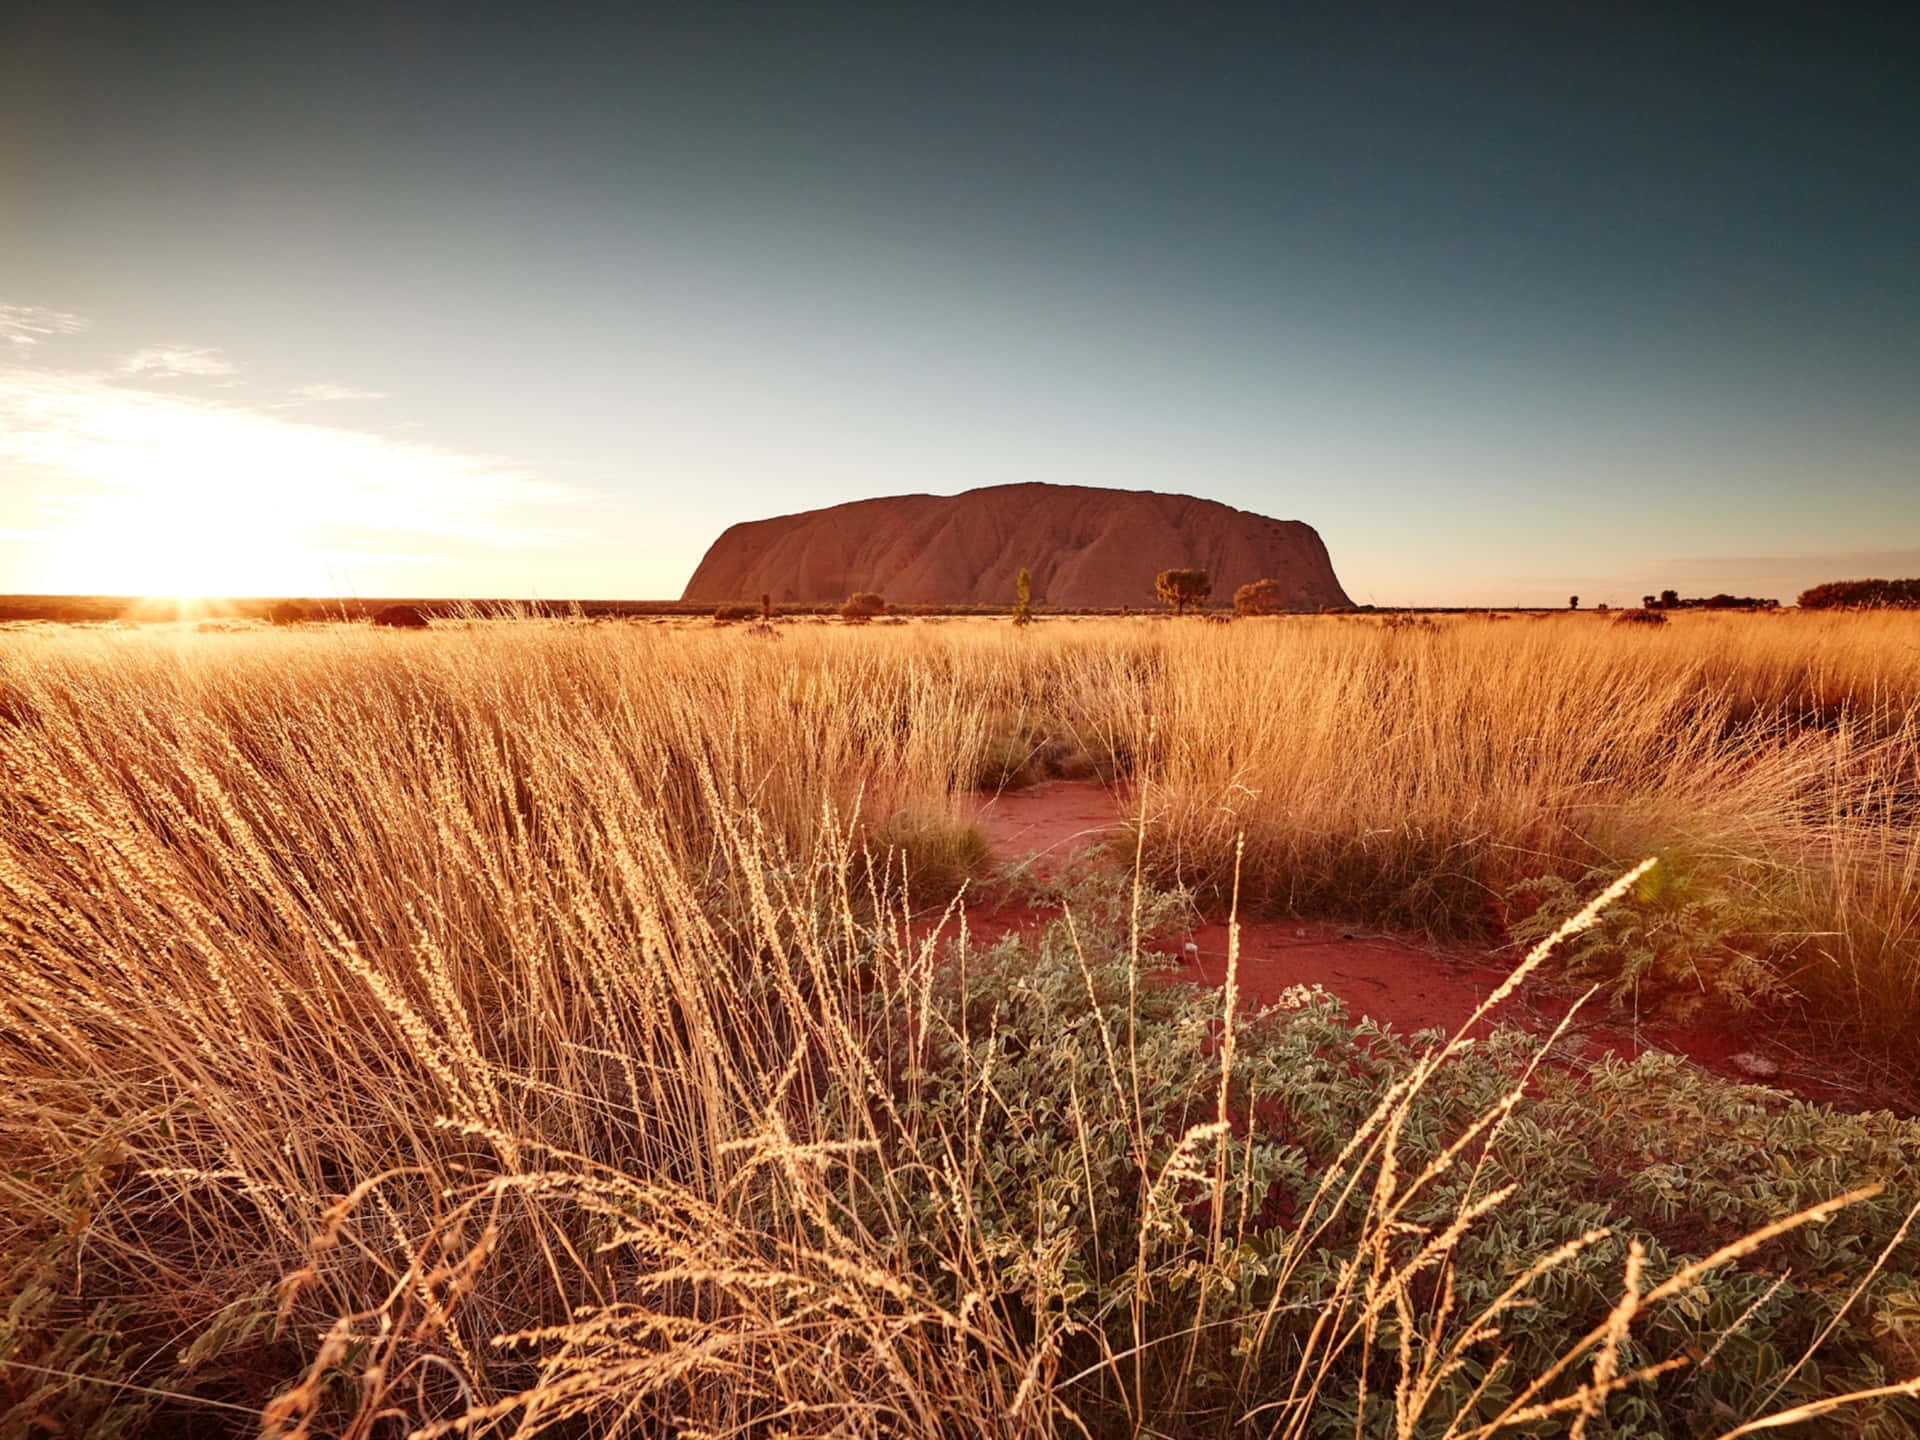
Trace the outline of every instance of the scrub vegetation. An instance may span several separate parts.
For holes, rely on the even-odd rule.
[[[1732,1436],[1796,1413],[1806,1434],[1904,1437],[1920,1425],[1920,1121],[1814,1106],[1661,1056],[1575,1068],[1543,1036],[1388,1034],[1308,989],[1267,1010],[1169,980],[1151,938],[1182,912],[1294,913],[1533,945],[1515,973],[1573,969],[1613,1004],[1801,1006],[1842,1037],[1920,1038],[1920,620],[1880,615],[1686,615],[1644,629],[1584,615],[1392,625],[1361,617],[731,627],[492,619],[431,627],[23,628],[0,640],[0,1433],[349,1435]],[[1115,863],[1059,882],[1060,918],[1034,937],[976,944],[963,900],[996,882],[967,808],[976,790],[1058,774],[1123,785],[1143,823]]]

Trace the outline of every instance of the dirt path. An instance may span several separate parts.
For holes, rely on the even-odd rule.
[[[1434,1027],[1451,1033],[1470,1017],[1486,995],[1503,980],[1520,957],[1508,951],[1430,945],[1412,938],[1315,923],[1259,921],[1241,924],[1239,983],[1243,1002],[1257,1008],[1275,1002],[1291,987],[1319,985],[1345,1002],[1351,1015],[1369,1017],[1403,1034]],[[1810,1099],[1856,1109],[1876,1105],[1912,1111],[1914,1098],[1823,1056],[1807,1037],[1754,1017],[1725,1015],[1687,1024],[1611,1012],[1596,999],[1576,1017],[1563,1053],[1571,1060],[1598,1061],[1611,1054],[1630,1059],[1653,1049],[1684,1056],[1728,1079],[1783,1088]],[[1077,854],[1129,832],[1124,796],[1097,783],[1058,781],[982,799],[973,817],[997,862],[1028,862],[1041,879],[1053,878]],[[1180,977],[1198,985],[1220,986],[1227,970],[1228,929],[1224,921],[1212,921],[1180,935],[1158,937],[1154,948],[1182,954]],[[1566,1015],[1576,995],[1550,978],[1539,977],[1506,1003],[1496,1018],[1545,1034]],[[969,930],[978,942],[990,943],[1010,933],[1035,933],[1058,916],[1058,908],[985,903],[968,908]]]

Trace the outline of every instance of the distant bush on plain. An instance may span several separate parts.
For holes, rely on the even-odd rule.
[[[409,604],[396,604],[383,607],[371,616],[371,622],[377,626],[407,629],[427,629],[430,624],[429,616],[421,607]]]
[[[1240,616],[1260,616],[1285,612],[1287,608],[1280,583],[1272,578],[1263,578],[1238,587],[1233,596],[1234,613]]]
[[[841,619],[856,622],[869,620],[884,613],[887,607],[883,596],[875,592],[856,592],[849,597],[840,610]]]
[[[1920,577],[1897,580],[1872,579],[1826,582],[1801,593],[1797,602],[1801,609],[1879,608],[1920,608]]]

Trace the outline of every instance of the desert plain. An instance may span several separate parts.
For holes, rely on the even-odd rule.
[[[1786,1414],[1821,1434],[1912,1434],[1920,1353],[1920,1082],[1920,616],[1777,610],[1630,623],[1602,614],[1003,617],[773,615],[764,621],[475,613],[410,629],[250,620],[9,626],[0,636],[0,1354],[7,1434],[1734,1435]]]

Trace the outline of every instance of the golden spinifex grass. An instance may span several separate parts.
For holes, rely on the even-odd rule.
[[[1653,915],[1692,913],[1650,942],[1670,979],[1728,973],[1732,997],[1779,979],[1854,1024],[1906,1026],[1920,1018],[1920,669],[1920,624],[1892,616],[1850,625],[1803,617],[1692,618],[1650,633],[1601,621],[1554,617],[1392,630],[1282,621],[1181,634],[1150,690],[1161,741],[1153,772],[1165,791],[1163,869],[1219,888],[1241,832],[1256,896],[1296,909],[1483,935],[1526,911],[1530,880],[1553,876],[1591,887],[1645,853],[1663,857]]]
[[[1317,767],[1325,814],[1243,804],[1247,874],[1277,892],[1312,826],[1429,815],[1500,773],[1502,800],[1456,818],[1496,858],[1522,823],[1547,860],[1588,861],[1669,817],[1709,862],[1752,820],[1753,783],[1726,804],[1673,769],[1721,754],[1707,742],[1581,703],[1619,684],[1668,716],[1745,725],[1746,762],[1800,785],[1800,840],[1846,825],[1898,900],[1898,795],[1870,808],[1912,734],[1912,672],[1858,653],[1816,685],[1790,666],[1733,665],[1701,708],[1705,650],[1542,626],[1410,637],[1357,625],[787,629],[779,641],[738,633],[506,623],[420,635],[55,633],[9,637],[0,707],[0,1120],[6,1424],[94,1429],[254,1413],[280,1434],[540,1431],[1076,1433],[1479,1434],[1515,1427],[1735,1423],[1899,1378],[1911,1258],[1902,1247],[1920,1137],[1892,1120],[1806,1116],[1764,1148],[1795,1156],[1818,1189],[1715,1190],[1725,1226],[1692,1260],[1553,1187],[1601,1109],[1511,1042],[1422,1053],[1352,1032],[1323,998],[1250,1017],[1233,1000],[1144,983],[1126,894],[1090,889],[1036,953],[954,953],[858,845],[857,820],[943,801],[1010,735],[1050,737],[1107,773],[1153,766],[1143,855],[1161,869],[1215,864],[1219,776],[1283,787],[1290,755]],[[1486,683],[1504,655],[1511,689],[1549,673],[1500,723],[1586,716],[1589,740],[1508,749],[1466,731],[1461,688]],[[1641,1070],[1598,1078],[1609,1111],[1677,1102],[1745,1137],[1766,1113]],[[1785,1266],[1757,1271],[1742,1233],[1812,1207],[1818,1226]],[[1863,912],[1882,902],[1817,843],[1758,862],[1819,865]],[[1776,1387],[1786,1358],[1818,1340],[1821,1358]],[[1722,1363],[1683,1382],[1667,1372],[1709,1352]],[[1555,1123],[1522,1124],[1530,1083]],[[1829,1221],[1830,1198],[1885,1188]],[[1353,795],[1371,741],[1375,795]],[[1640,678],[1594,678],[1602,658]]]

